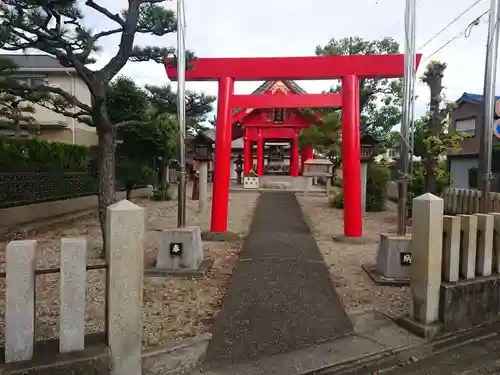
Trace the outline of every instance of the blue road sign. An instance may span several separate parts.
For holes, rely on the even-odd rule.
[[[493,126],[493,131],[494,135],[498,138],[500,138],[500,119],[498,119],[494,121]]]

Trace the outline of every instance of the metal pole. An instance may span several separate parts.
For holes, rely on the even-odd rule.
[[[491,0],[490,7],[488,36],[486,50],[486,56],[484,82],[484,127],[481,133],[482,153],[480,163],[481,163],[482,179],[482,196],[481,213],[489,213],[489,202],[488,198],[491,190],[491,181],[492,177],[491,173],[492,155],[492,129],[494,117],[495,95],[495,86],[497,62],[499,34],[499,29],[498,25],[500,10],[500,0]]]
[[[185,73],[186,65],[184,32],[185,34],[184,23],[184,7],[183,0],[177,0],[177,56],[178,83],[177,106],[177,116],[179,127],[179,142],[180,140],[179,151],[180,155],[179,158],[180,168],[178,190],[178,227],[186,227],[186,182],[187,184],[186,167],[185,140],[186,136],[186,112],[185,89]]]
[[[403,105],[402,112],[401,135],[401,140],[399,160],[399,195],[397,235],[406,235],[407,215],[408,170],[409,142],[409,131],[411,122],[412,110],[412,81],[414,76],[415,58],[415,18],[416,0],[406,0],[405,13],[405,47],[404,70]]]

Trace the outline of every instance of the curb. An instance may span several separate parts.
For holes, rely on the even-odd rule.
[[[356,359],[338,363],[324,368],[300,374],[302,375],[357,375],[383,372],[402,367],[406,364],[424,359],[433,355],[449,351],[474,342],[480,342],[496,336],[500,338],[499,329],[500,323],[496,322],[486,324],[468,329],[442,335],[434,340],[418,345],[405,347],[394,350],[387,350],[374,354],[370,354]]]

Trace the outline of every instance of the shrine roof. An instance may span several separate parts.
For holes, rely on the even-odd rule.
[[[294,94],[307,94],[307,92],[294,81],[290,80],[268,80],[270,81],[266,81],[262,84],[249,95],[261,95],[265,93],[275,82],[280,81],[284,83]],[[242,108],[234,108],[232,112],[234,114],[242,110]]]

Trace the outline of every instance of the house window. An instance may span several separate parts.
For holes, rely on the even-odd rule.
[[[460,132],[475,131],[475,125],[476,119],[474,118],[469,118],[471,119],[456,120],[456,131]]]
[[[276,123],[283,123],[284,121],[284,109],[273,109],[273,122]]]
[[[29,78],[19,78],[18,81],[20,83],[23,85],[26,85],[30,87],[35,87],[39,86],[46,85],[46,78],[42,77],[33,77]]]

